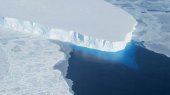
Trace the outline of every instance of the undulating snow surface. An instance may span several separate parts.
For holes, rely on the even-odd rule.
[[[36,35],[38,35],[45,38],[49,39],[58,40],[64,42],[66,42],[80,46],[96,49],[103,51],[107,51],[112,52],[118,51],[124,49],[127,43],[131,41],[132,35],[132,31],[128,33],[123,41],[117,41],[115,42],[109,41],[102,39],[97,39],[84,35],[81,34],[77,32],[71,31],[67,31],[55,28],[53,28],[46,26],[33,22],[29,21],[25,21],[12,18],[2,17],[0,17],[0,27],[14,31],[21,32],[30,33]]]
[[[0,95],[72,95],[72,93],[70,93],[70,89],[62,73],[57,69],[53,69],[54,65],[61,63],[59,62],[65,60],[65,56],[64,53],[60,52],[60,47],[59,45],[41,37],[37,37],[36,35],[33,35],[25,33],[3,30],[1,27],[0,34]]]
[[[136,40],[140,41],[144,41],[144,45],[149,49],[155,51],[155,52],[164,54],[170,57],[170,18],[170,0],[105,0],[115,5],[119,6],[123,9],[131,14],[136,19],[138,23],[136,27],[136,29],[133,33],[133,39]]]

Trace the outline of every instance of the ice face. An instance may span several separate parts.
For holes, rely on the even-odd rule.
[[[1,16],[0,26],[3,28],[8,29],[13,31],[29,33],[41,36],[42,37],[44,37],[48,39],[58,40],[64,42],[66,42],[80,46],[91,48],[103,51],[107,51],[112,52],[118,51],[124,49],[127,43],[131,41],[132,36],[132,32],[130,32],[128,33],[123,41],[119,41],[115,42],[109,41],[102,39],[97,39],[84,35],[81,34],[77,32],[71,31],[67,31],[60,29],[48,27],[34,22],[29,21],[25,21],[12,18],[2,17]]]
[[[140,41],[144,41],[144,43],[145,47],[158,53],[161,53],[166,55],[170,57],[170,18],[170,1],[168,0],[105,0],[111,3],[120,7],[131,14],[137,21],[138,25],[137,23],[136,29],[133,33],[133,39],[136,40]]]

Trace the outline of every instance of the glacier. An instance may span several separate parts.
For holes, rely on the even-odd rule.
[[[128,33],[123,41],[110,41],[103,39],[99,39],[89,36],[73,31],[69,31],[48,26],[40,24],[35,22],[23,20],[15,18],[4,17],[0,17],[0,55],[0,64],[0,70],[1,68],[0,77],[0,94],[5,95],[31,95],[73,95],[70,90],[70,87],[61,71],[57,69],[53,69],[54,65],[61,63],[63,60],[67,60],[66,56],[70,53],[66,53],[59,50],[62,48],[60,45],[52,43],[48,40],[55,40],[64,42],[75,45],[84,47],[91,48],[103,51],[114,52],[119,51],[125,48],[126,44],[132,40],[142,42],[147,49],[170,56],[170,44],[169,39],[170,21],[168,20],[170,17],[170,0],[110,0],[105,0],[108,2],[120,7],[129,13],[135,18],[137,22],[132,31]]]
[[[59,41],[69,43],[68,45],[73,44],[79,46],[95,49],[103,51],[114,52],[124,49],[127,43],[131,41],[132,35],[133,30],[129,32],[123,41],[110,41],[103,39],[97,39],[90,36],[83,35],[80,33],[73,31],[68,31],[61,29],[51,27],[34,22],[15,18],[4,17],[0,17],[0,71],[1,69],[0,76],[0,95],[73,95],[74,93],[72,90],[72,81],[65,78],[67,71],[68,61],[70,50],[71,52],[70,46],[62,46],[54,41]]]
[[[134,30],[132,39],[136,41],[143,42],[145,43],[143,43],[146,48],[155,52],[163,54],[169,57],[170,57],[170,17],[170,0],[104,0],[115,5],[126,11],[133,16],[136,20],[137,21],[136,30]]]
[[[20,20],[13,18],[4,17],[0,17],[0,27],[6,29],[13,31],[20,32],[30,33],[36,35],[49,39],[54,40],[56,40],[69,43],[72,44],[84,47],[95,49],[103,51],[114,52],[119,51],[125,48],[126,44],[131,41],[132,36],[132,32],[136,29],[135,28],[130,32],[128,33],[123,41],[108,41],[104,39],[101,39],[93,38],[89,36],[83,35],[77,32],[73,31],[68,31],[61,29],[53,28],[48,26],[42,25],[38,23],[29,21]]]

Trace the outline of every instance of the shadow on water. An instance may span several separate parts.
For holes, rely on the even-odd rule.
[[[71,53],[71,57],[69,60],[69,65],[67,74],[67,78],[71,79],[73,82],[73,86],[72,88],[75,94],[76,95],[170,95],[170,59],[167,57],[163,55],[155,53],[146,49],[142,47],[138,44],[134,42],[131,42],[124,50],[117,52],[112,53],[99,51],[85,48],[81,47],[73,46],[73,50]]]

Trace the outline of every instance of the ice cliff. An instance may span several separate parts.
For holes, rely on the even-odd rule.
[[[29,21],[20,20],[13,18],[4,17],[0,17],[0,27],[10,30],[20,32],[30,33],[38,35],[44,37],[48,39],[58,40],[61,41],[66,42],[80,46],[91,48],[103,51],[107,51],[112,52],[118,51],[124,49],[126,45],[129,41],[131,41],[132,36],[132,32],[129,32],[125,38],[124,41],[115,42],[109,41],[102,39],[93,38],[89,36],[83,35],[77,32],[71,31],[67,31],[60,29],[50,27],[42,25],[41,24]]]
[[[138,41],[143,41],[146,48],[150,49],[156,52],[166,54],[164,55],[170,56],[170,42],[169,44],[170,37],[169,39],[170,33],[170,20],[169,22],[170,14],[170,1],[168,0],[105,0],[108,2],[120,7],[132,15],[136,20],[137,21],[136,30],[134,30],[133,35],[131,31],[127,36],[124,41],[117,42],[113,42],[102,39],[98,39],[90,37],[91,36],[82,35],[76,31],[67,31],[42,25],[34,22],[20,20],[11,18],[1,17],[0,19],[0,23],[1,27],[7,28],[11,30],[22,32],[29,32],[40,35],[49,39],[54,39],[86,47],[106,51],[117,51],[123,49],[126,45],[126,43],[130,41],[132,37],[132,39]]]
[[[136,29],[133,33],[133,35],[132,39],[139,41],[144,41],[144,43],[145,47],[158,53],[161,53],[166,55],[170,57],[170,18],[170,0],[105,0],[115,5],[120,7],[132,15],[136,20],[138,24],[137,23]]]

